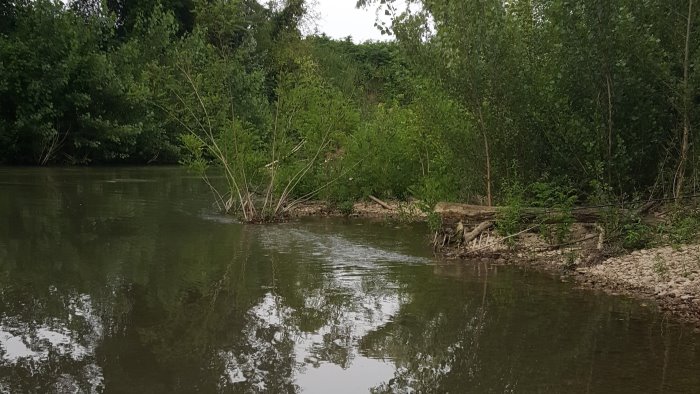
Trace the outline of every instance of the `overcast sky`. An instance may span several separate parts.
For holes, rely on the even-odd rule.
[[[316,14],[317,18],[317,26],[319,33],[324,33],[330,37],[340,39],[351,36],[354,42],[363,42],[367,40],[386,40],[390,38],[381,34],[374,25],[376,18],[376,6],[373,6],[368,9],[355,9],[356,0],[315,0],[310,3],[314,6],[312,12]]]

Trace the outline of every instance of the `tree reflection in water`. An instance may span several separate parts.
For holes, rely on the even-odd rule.
[[[357,343],[366,333],[387,322],[399,307],[394,285],[384,278],[378,262],[411,261],[411,257],[347,241],[341,236],[297,230],[293,226],[251,227],[236,225],[177,202],[178,197],[187,202],[192,189],[177,183],[112,181],[118,177],[108,171],[87,181],[76,175],[40,171],[35,177],[17,177],[43,187],[4,194],[0,215],[12,219],[0,224],[2,307],[0,311],[0,380],[3,390],[14,392],[74,391],[94,392],[103,390],[152,392],[231,391],[299,391],[299,381],[306,388],[340,383],[345,378],[351,384],[379,382],[394,371],[390,361],[372,360],[357,352]],[[343,372],[330,381],[319,379],[318,370],[332,376],[331,365]],[[355,366],[364,366],[359,375],[344,374]]]
[[[102,369],[97,362],[95,352],[103,331],[100,319],[96,315],[90,297],[83,294],[59,295],[54,288],[49,290],[50,301],[57,302],[63,309],[56,309],[56,305],[48,305],[35,302],[21,314],[8,316],[4,313],[0,321],[0,376],[3,376],[0,385],[1,392],[98,392],[104,387]],[[0,293],[2,304],[8,306],[8,288]],[[15,382],[22,382],[35,379],[32,386],[16,385]],[[48,310],[61,312],[59,316],[52,316]]]

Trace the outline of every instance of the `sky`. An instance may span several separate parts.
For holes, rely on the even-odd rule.
[[[380,40],[384,41],[390,39],[387,35],[382,36],[378,29],[374,25],[377,13],[376,6],[372,6],[367,9],[355,9],[356,0],[313,0],[311,3],[313,7],[311,12],[316,14],[318,32],[323,33],[333,38],[342,39],[350,35],[355,43],[359,43],[369,40]]]

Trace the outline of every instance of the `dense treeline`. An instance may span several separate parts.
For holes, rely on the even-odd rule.
[[[359,1],[358,6],[377,7],[393,16],[391,25],[379,27],[396,35],[396,42],[356,44],[301,34],[300,27],[308,10],[304,0],[285,0],[262,5],[254,0],[113,0],[39,1],[22,0],[0,4],[0,162],[15,164],[164,163],[183,162],[207,175],[212,167],[223,168],[227,187],[216,189],[218,202],[225,210],[240,209],[247,218],[274,214],[297,199],[315,195],[338,203],[369,195],[403,198],[414,196],[428,202],[444,199],[495,203],[535,181],[551,200],[631,198],[649,194],[677,196],[696,191],[698,155],[694,145],[700,98],[697,93],[700,14],[694,0],[669,1],[655,0],[473,0],[469,1],[413,0],[413,11],[397,9],[393,1]]]
[[[0,106],[0,145],[2,161],[10,163],[35,164],[63,163],[78,164],[123,162],[132,163],[160,162],[173,163],[180,158],[179,137],[184,131],[166,117],[159,107],[163,93],[158,84],[170,76],[164,75],[183,51],[211,51],[210,41],[220,45],[244,46],[244,40],[255,38],[258,45],[247,53],[246,73],[273,81],[275,77],[270,58],[274,43],[285,30],[294,30],[290,20],[290,8],[272,10],[261,6],[255,1],[240,2],[146,1],[106,1],[75,0],[68,5],[58,1],[28,1],[6,2],[0,12]],[[259,117],[262,109],[249,110],[249,117]],[[240,102],[248,102],[248,97],[241,95]]]
[[[468,1],[422,0],[420,12],[403,13],[395,8],[392,1],[381,2],[394,19],[392,27],[415,63],[412,68],[442,82],[441,87],[467,111],[474,145],[482,147],[472,157],[474,166],[479,166],[485,176],[485,190],[501,186],[504,179],[516,177],[522,181],[553,180],[591,195],[612,191],[618,195],[654,191],[678,196],[695,187],[697,155],[693,143],[700,99],[697,93],[697,63],[700,54],[697,4],[693,1],[629,0],[522,0],[516,1],[488,0]],[[359,1],[363,5],[380,2]]]

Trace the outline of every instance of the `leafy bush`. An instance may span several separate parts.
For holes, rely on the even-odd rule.
[[[694,241],[700,231],[700,218],[696,212],[683,209],[676,207],[675,211],[672,213],[670,223],[663,228],[662,230],[672,244],[682,244]]]
[[[642,249],[648,246],[653,240],[653,229],[650,227],[642,223],[638,218],[636,221],[623,225],[622,230],[622,246],[626,249],[631,250]]]
[[[502,236],[507,236],[515,234],[522,230],[522,211],[525,201],[525,189],[517,179],[504,182],[502,186],[502,191],[505,197],[503,201],[503,207],[497,212],[496,219],[496,226]],[[509,238],[508,241],[511,244],[515,242],[514,238]]]
[[[437,231],[442,228],[443,225],[442,218],[440,215],[434,212],[429,212],[427,215],[427,221],[430,231],[433,232]]]
[[[281,77],[278,89],[272,124],[264,130],[252,123],[255,119],[235,116],[235,110],[243,94],[232,93],[245,81],[251,88],[246,90],[252,101],[259,100],[262,92],[263,79],[254,71],[245,73],[236,57],[206,50],[211,48],[192,35],[192,47],[184,46],[173,79],[181,78],[183,82],[172,84],[174,100],[162,106],[190,132],[183,140],[188,151],[185,163],[198,170],[208,184],[206,169],[216,169],[226,180],[227,186],[222,190],[210,184],[223,211],[239,213],[245,221],[260,221],[276,219],[288,208],[303,200],[313,197],[330,182],[323,164],[338,148],[340,139],[354,126],[354,113],[342,96],[318,78],[314,63],[306,57],[295,58],[297,72]],[[202,61],[201,53],[206,53],[206,61]]]
[[[537,207],[546,208],[548,211],[539,218],[541,224],[540,230],[548,240],[560,243],[567,241],[571,232],[571,227],[575,221],[572,215],[572,210],[578,198],[576,191],[565,180],[562,182],[537,182],[532,184],[529,189],[533,196],[532,206]],[[553,224],[546,224],[547,221]]]
[[[415,152],[411,143],[410,134],[416,133],[415,114],[409,109],[392,106],[379,105],[371,120],[362,126],[358,130],[348,141],[346,161],[348,166],[356,165],[352,173],[358,187],[355,191],[356,197],[374,195],[378,197],[395,198],[403,199],[407,197],[409,188],[420,176],[420,165],[415,159]]]
[[[354,211],[354,202],[352,201],[346,201],[348,200],[341,202],[337,205],[339,211],[344,215],[351,215]]]

